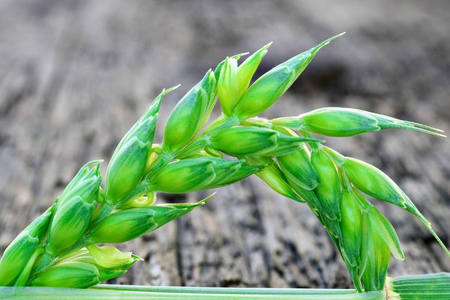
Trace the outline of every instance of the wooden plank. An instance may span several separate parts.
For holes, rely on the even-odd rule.
[[[449,21],[445,13],[449,8],[449,2],[398,1],[376,0],[357,3],[349,1],[239,1],[36,1],[21,3],[11,0],[0,1],[0,213],[0,252],[32,220],[49,206],[82,164],[89,160],[102,158],[108,161],[116,144],[162,88],[182,83],[182,87],[167,96],[162,109],[156,140],[161,141],[164,123],[170,111],[185,92],[226,55],[255,50],[271,40],[275,42],[260,68],[259,75],[285,59],[316,44],[327,37],[346,30],[348,34],[323,50],[301,78],[279,103],[264,114],[268,118],[297,114],[324,106],[339,106],[360,108],[432,125],[449,131],[450,114],[448,60],[450,45]],[[254,177],[223,189],[207,205],[143,238],[119,247],[146,258],[126,275],[112,282],[132,284],[209,286],[320,287],[350,288],[351,282],[344,266],[324,230],[307,207],[279,196]],[[390,131],[347,139],[328,139],[328,144],[347,155],[363,159],[384,170],[398,182],[425,215],[445,242],[450,245],[450,184],[450,145],[447,140],[416,133]],[[393,222],[404,246],[406,262],[392,261],[389,273],[394,276],[450,270],[450,261],[422,226],[410,216],[399,209],[377,201],[376,205]],[[182,200],[193,201],[205,196],[207,192],[189,194]],[[172,199],[162,195],[160,201]]]

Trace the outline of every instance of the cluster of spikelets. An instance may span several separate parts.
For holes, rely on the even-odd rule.
[[[430,225],[400,188],[386,175],[375,167],[354,158],[345,157],[324,145],[310,134],[344,137],[391,128],[409,129],[439,135],[434,128],[356,109],[336,108],[319,109],[296,117],[287,117],[271,120],[255,117],[276,102],[298,77],[320,49],[335,37],[273,68],[250,85],[253,76],[269,45],[264,46],[238,66],[239,55],[226,58],[213,70],[208,71],[202,80],[185,95],[168,118],[162,145],[152,143],[161,100],[170,90],[164,91],[156,98],[148,110],[129,131],[118,145],[107,168],[105,190],[101,188],[100,161],[93,161],[83,167],[49,209],[23,231],[6,250],[0,263],[0,286],[45,286],[87,288],[125,273],[139,258],[131,253],[124,253],[111,246],[99,246],[99,244],[117,244],[135,239],[204,204],[204,200],[194,204],[154,204],[157,192],[183,193],[226,186],[254,174],[258,176],[277,192],[296,201],[306,203],[325,227],[349,270],[357,291],[383,290],[391,251],[398,260],[404,257],[396,232],[390,223],[365,197],[362,193],[398,206],[418,217],[432,233],[448,253],[446,248],[431,229]],[[204,128],[219,97],[223,114]],[[223,153],[237,160],[225,159]]]

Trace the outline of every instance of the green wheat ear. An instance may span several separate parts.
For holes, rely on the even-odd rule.
[[[213,70],[207,71],[203,78],[179,101],[167,120],[162,145],[153,142],[159,112],[164,96],[178,86],[161,92],[146,111],[123,137],[113,154],[107,167],[105,188],[101,187],[100,161],[93,161],[82,167],[50,209],[24,229],[5,251],[0,262],[0,286],[44,286],[86,288],[122,275],[141,258],[128,252],[122,252],[112,246],[98,246],[103,243],[117,244],[133,240],[170,222],[205,204],[206,198],[196,203],[156,204],[158,192],[183,193],[226,186],[255,174],[278,193],[298,202],[307,204],[325,227],[349,271],[357,292],[384,290],[391,252],[396,259],[405,259],[396,231],[389,222],[364,196],[361,192],[403,208],[420,219],[449,255],[449,251],[431,228],[430,224],[404,193],[386,174],[364,162],[344,156],[321,144],[325,141],[313,137],[312,132],[327,136],[345,137],[392,128],[406,129],[442,136],[441,130],[414,122],[400,120],[379,114],[348,108],[323,108],[291,117],[283,117],[271,120],[255,117],[272,106],[290,87],[321,49],[342,33],[276,66],[250,84],[261,61],[266,54],[271,43],[263,46],[239,65],[240,54],[226,58]],[[204,128],[219,97],[223,114]],[[388,280],[388,285],[403,288]]]

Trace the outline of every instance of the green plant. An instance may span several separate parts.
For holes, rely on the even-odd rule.
[[[228,57],[213,70],[209,70],[200,82],[183,97],[168,117],[162,145],[152,143],[162,97],[175,88],[163,91],[123,138],[113,154],[107,169],[105,190],[100,187],[102,179],[99,169],[100,161],[89,162],[82,168],[48,210],[21,232],[6,250],[0,263],[0,286],[43,286],[87,288],[125,273],[140,258],[130,253],[124,253],[111,246],[98,246],[104,243],[123,243],[144,235],[204,204],[206,199],[194,204],[154,204],[157,192],[180,193],[216,188],[231,184],[253,174],[257,175],[278,193],[299,202],[307,204],[325,227],[347,266],[357,291],[379,291],[384,288],[391,251],[398,260],[404,257],[396,232],[390,223],[365,197],[363,193],[398,206],[416,216],[429,230],[449,255],[448,250],[433,231],[430,224],[400,188],[385,174],[376,168],[357,159],[346,157],[323,145],[322,140],[312,137],[312,133],[328,136],[344,137],[391,128],[408,129],[440,136],[440,130],[427,126],[360,110],[344,108],[323,108],[294,117],[285,117],[272,120],[256,117],[276,102],[300,75],[321,48],[340,35],[337,35],[273,68],[250,85],[253,76],[270,43],[257,51],[238,66],[238,61],[243,54]],[[223,114],[204,128],[219,97]],[[237,158],[237,160],[224,159],[223,154]]]

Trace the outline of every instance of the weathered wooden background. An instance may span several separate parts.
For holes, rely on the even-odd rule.
[[[445,0],[299,1],[176,1],[0,0],[0,252],[32,220],[48,207],[80,167],[89,160],[104,158],[103,172],[117,142],[162,88],[182,84],[178,90],[168,95],[163,105],[157,140],[161,140],[162,129],[168,114],[182,95],[225,56],[256,49],[270,41],[274,43],[262,64],[259,73],[337,33],[348,31],[347,35],[323,49],[294,86],[265,116],[274,117],[296,114],[324,106],[340,106],[360,108],[425,123],[450,131],[450,20],[448,16],[450,2]],[[350,287],[351,283],[344,266],[322,227],[307,207],[277,195],[255,177],[220,190],[218,195],[205,206],[145,237],[120,247],[146,258],[115,282],[158,285],[304,287]],[[448,140],[411,132],[386,131],[353,138],[328,139],[328,144],[347,155],[363,159],[383,169],[404,188],[446,243],[450,245],[450,144]],[[389,273],[393,276],[450,270],[450,261],[430,235],[414,218],[395,207],[375,202],[397,228],[407,259],[402,262],[392,261]],[[172,197],[171,201],[193,201],[208,194],[203,193]]]

